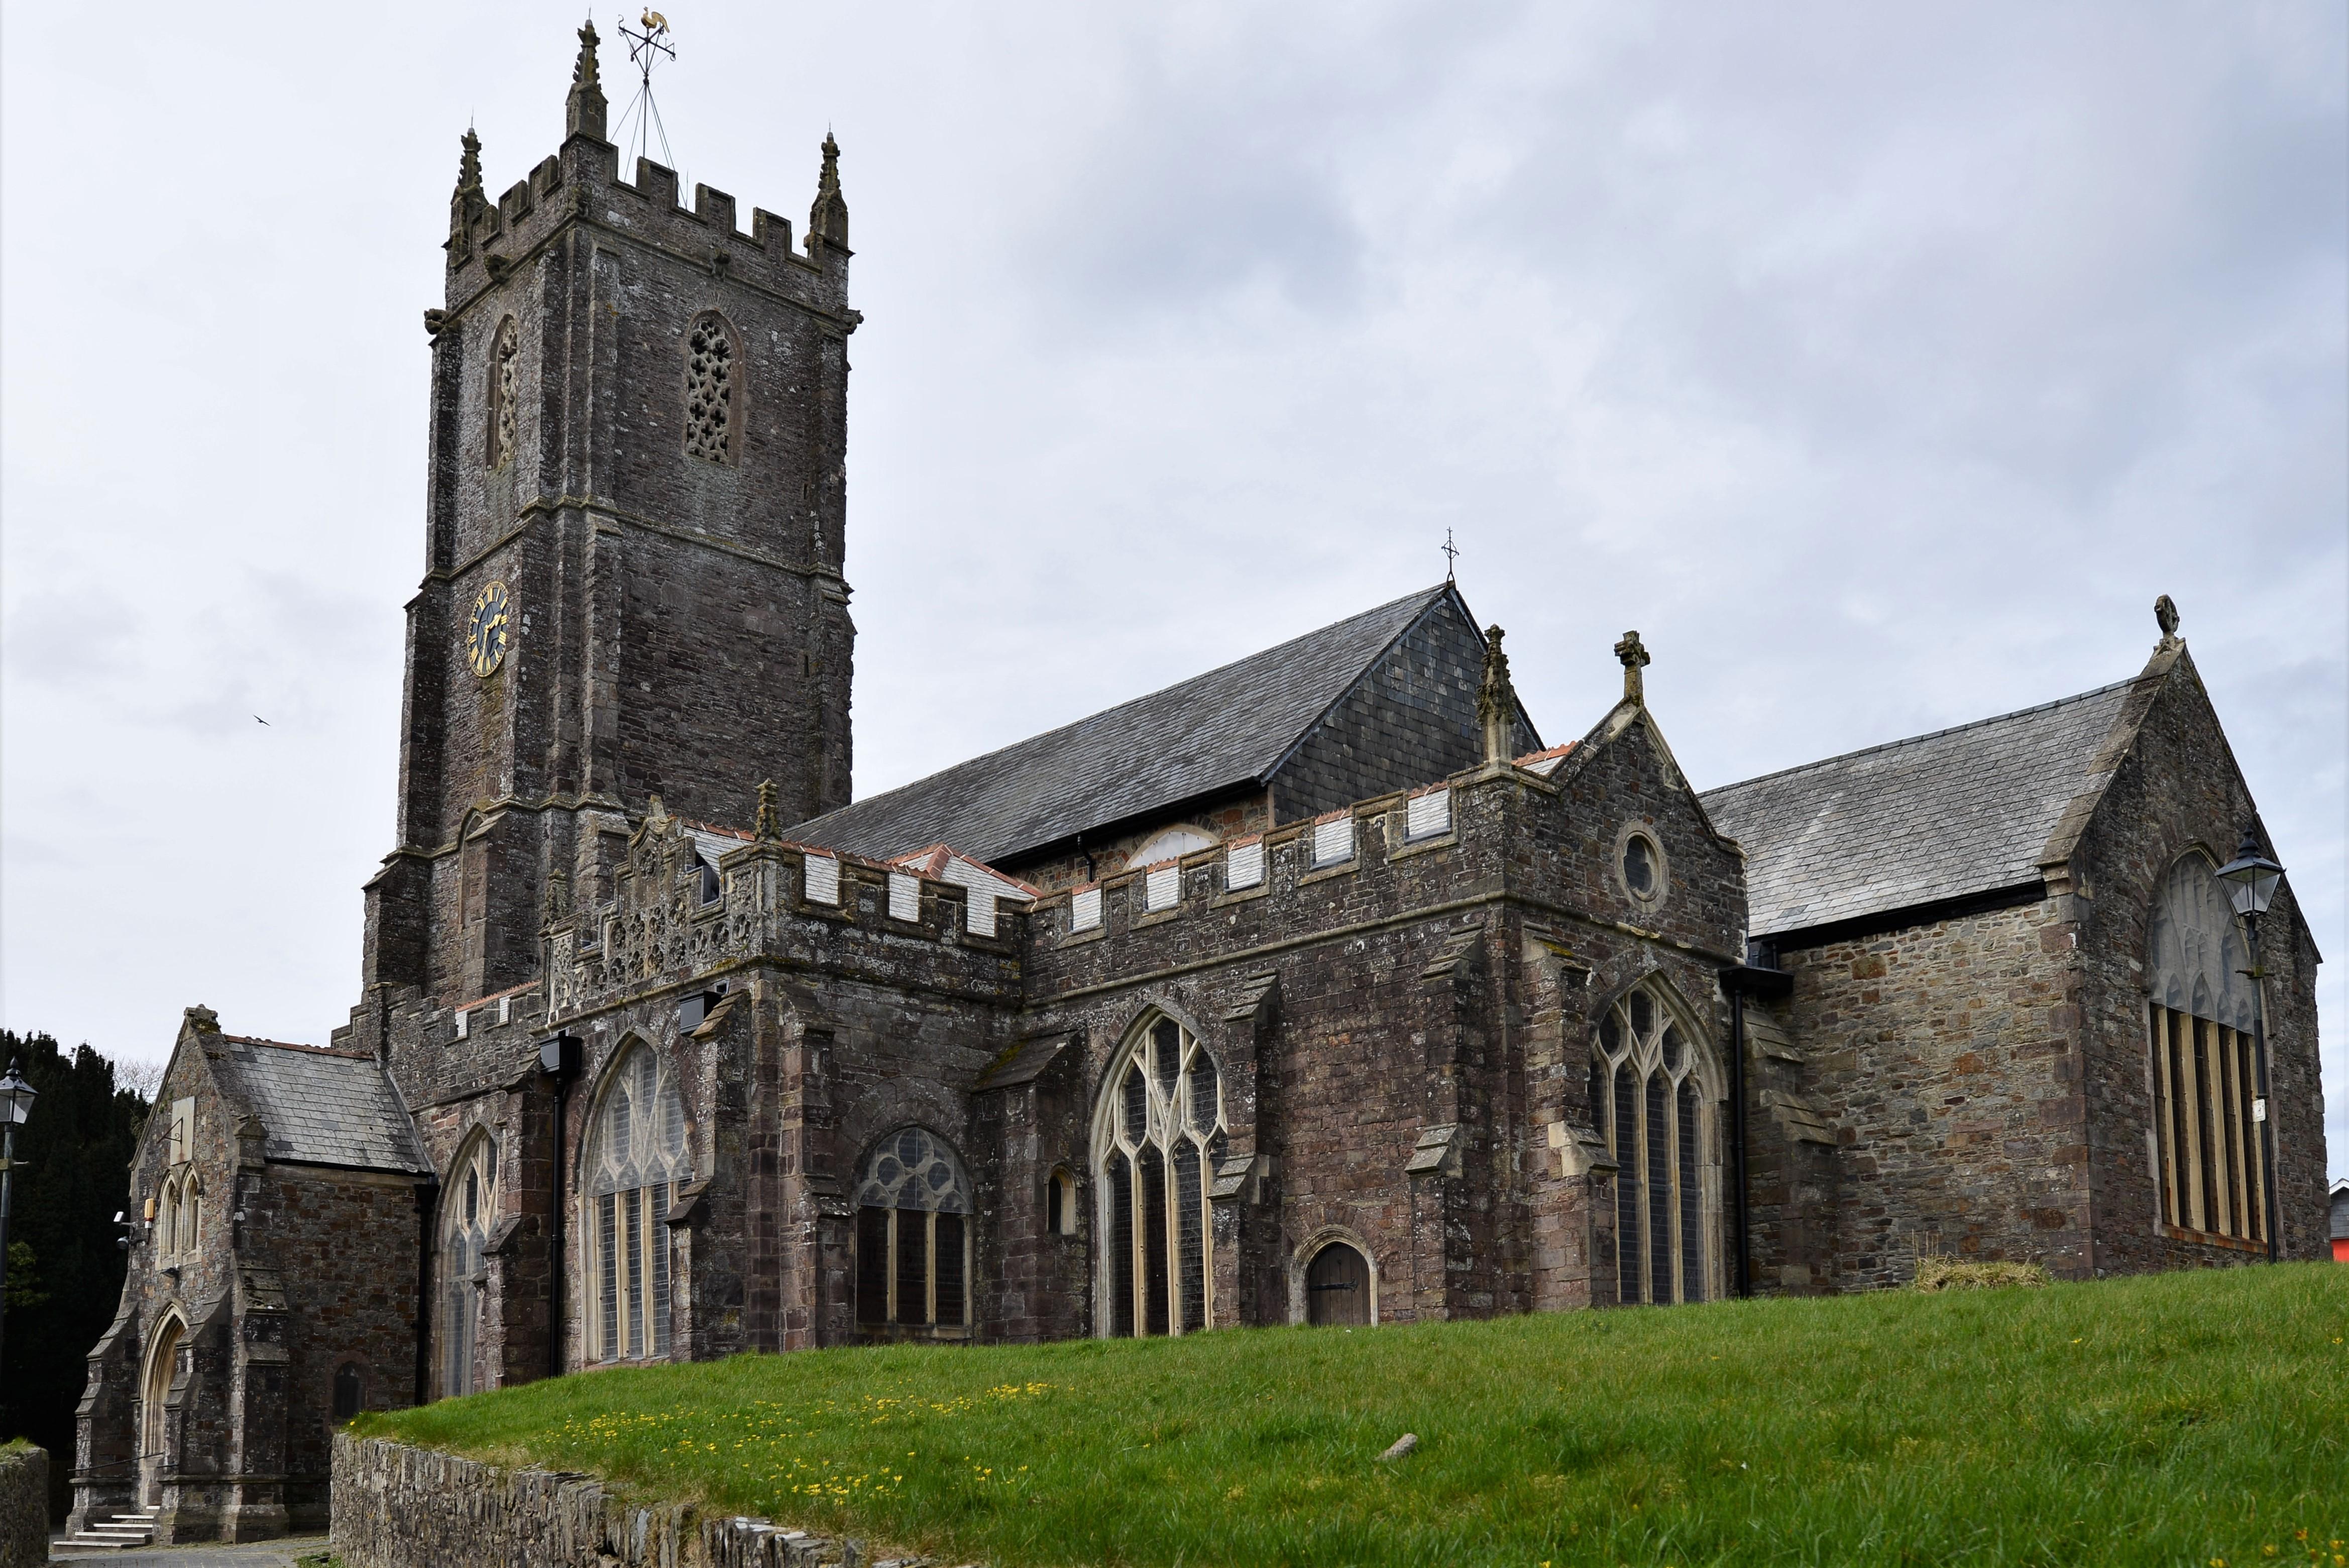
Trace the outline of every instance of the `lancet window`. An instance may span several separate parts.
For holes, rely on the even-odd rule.
[[[876,1330],[893,1326],[966,1330],[969,1323],[972,1187],[961,1163],[948,1145],[922,1128],[907,1126],[878,1139],[860,1162],[857,1180],[856,1306],[859,1326]]]
[[[496,1215],[497,1158],[494,1142],[483,1136],[471,1145],[444,1190],[440,1250],[440,1319],[441,1387],[444,1397],[460,1397],[481,1387],[475,1363],[479,1325],[485,1305],[486,1240]]]
[[[1599,1024],[1590,1071],[1590,1098],[1597,1124],[1618,1164],[1616,1189],[1619,1301],[1629,1305],[1702,1301],[1712,1293],[1712,1203],[1707,1197],[1716,1168],[1712,1153],[1712,1092],[1692,1033],[1651,985],[1642,984],[1609,1007]]]
[[[670,1303],[672,1287],[667,1214],[680,1186],[692,1179],[683,1101],[675,1078],[650,1049],[638,1044],[614,1068],[594,1121],[585,1185],[592,1272],[591,1355],[600,1362],[664,1357],[671,1351]]]
[[[515,320],[509,315],[501,321],[492,341],[490,374],[487,464],[492,469],[502,467],[513,455],[517,443],[517,410],[519,399],[520,357],[519,332]]]
[[[2196,851],[2176,861],[2158,892],[2150,924],[2149,1046],[2161,1215],[2175,1229],[2257,1242],[2265,1240],[2267,1172],[2260,1133],[2254,1036],[2256,1002],[2248,954],[2229,902],[2207,859]]]
[[[711,314],[700,316],[693,323],[688,336],[685,439],[688,454],[718,463],[730,463],[734,456],[735,410],[740,401],[740,353],[731,326],[720,316]]]
[[[1217,1065],[1205,1046],[1173,1019],[1160,1016],[1136,1034],[1112,1066],[1097,1118],[1095,1184],[1101,1213],[1101,1324],[1107,1334],[1123,1336],[1197,1332],[1213,1322],[1213,1244],[1207,1189],[1227,1134]]]

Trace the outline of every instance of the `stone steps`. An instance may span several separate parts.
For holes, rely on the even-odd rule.
[[[155,1532],[156,1510],[146,1510],[136,1512],[118,1515],[69,1536],[60,1537],[50,1544],[53,1558],[122,1551],[150,1544]]]

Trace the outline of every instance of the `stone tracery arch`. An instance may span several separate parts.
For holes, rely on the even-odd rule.
[[[480,1324],[484,1306],[487,1237],[497,1218],[498,1147],[486,1129],[476,1129],[464,1143],[441,1189],[440,1232],[440,1309],[437,1315],[440,1337],[441,1393],[445,1397],[460,1397],[482,1387],[476,1364]]]
[[[1661,975],[1650,975],[1630,987],[1603,1011],[1594,1031],[1588,1094],[1597,1131],[1616,1161],[1617,1298],[1625,1305],[1705,1301],[1718,1293],[1720,1192],[1717,1108],[1722,1097],[1720,1070],[1692,1011]]]
[[[1214,1247],[1208,1192],[1228,1136],[1219,1066],[1204,1040],[1168,1012],[1154,1007],[1129,1030],[1104,1073],[1093,1116],[1092,1159],[1102,1264],[1096,1284],[1097,1331],[1113,1336],[1197,1333],[1214,1323]]]
[[[599,1086],[592,1111],[580,1188],[589,1264],[589,1354],[596,1362],[665,1357],[671,1352],[671,1259],[667,1214],[678,1189],[694,1176],[688,1121],[674,1068],[639,1038],[631,1037],[615,1056]]]

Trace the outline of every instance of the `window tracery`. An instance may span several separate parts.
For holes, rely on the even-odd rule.
[[[520,356],[518,325],[512,316],[502,318],[494,335],[492,355],[488,466],[493,469],[503,466],[512,455],[517,444],[517,409],[519,398]]]
[[[476,1140],[460,1161],[445,1191],[441,1240],[441,1315],[442,1392],[445,1397],[459,1397],[477,1390],[481,1386],[474,1367],[486,1268],[485,1243],[496,1213],[497,1161],[494,1142],[483,1136]]]
[[[1226,1128],[1216,1063],[1203,1044],[1173,1019],[1162,1016],[1134,1036],[1109,1075],[1097,1119],[1095,1183],[1101,1207],[1102,1327],[1112,1336],[1125,1336],[1198,1332],[1212,1323],[1212,1233],[1207,1192],[1211,1173],[1226,1145]]]
[[[2161,1218],[2178,1229],[2258,1242],[2266,1239],[2266,1166],[2258,1125],[2257,1068],[2252,1031],[2256,1003],[2245,973],[2251,966],[2231,907],[2207,859],[2197,851],[2175,862],[2157,894],[2149,928],[2149,1031]]]
[[[670,1352],[670,1252],[666,1218],[679,1186],[693,1179],[684,1109],[677,1082],[650,1049],[638,1044],[615,1068],[593,1126],[585,1190],[594,1284],[592,1356],[602,1361],[667,1357]]]
[[[1707,1299],[1711,1291],[1710,1205],[1704,1195],[1714,1163],[1711,1150],[1710,1093],[1702,1056],[1687,1028],[1650,985],[1641,985],[1609,1007],[1598,1026],[1590,1071],[1590,1097],[1595,1123],[1619,1165],[1616,1183],[1619,1299],[1625,1304],[1692,1302]]]
[[[968,1283],[971,1243],[972,1187],[953,1150],[924,1129],[907,1125],[877,1140],[859,1164],[857,1189],[857,1317],[859,1325],[966,1327],[969,1321]]]
[[[739,354],[732,330],[723,317],[711,313],[696,319],[688,334],[688,346],[685,439],[687,454],[721,464],[732,461]]]

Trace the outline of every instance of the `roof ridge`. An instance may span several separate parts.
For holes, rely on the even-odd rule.
[[[986,752],[957,759],[911,780],[804,820],[812,822],[838,812],[864,806],[919,787],[954,772],[1048,740],[1123,709],[1137,706],[1258,659],[1264,659],[1293,646],[1330,634],[1336,629],[1392,611],[1413,601],[1431,601],[1452,587],[1448,582],[1410,593],[1304,632],[1288,639],[1076,717],[1059,726],[1010,741]]]
[[[375,1059],[372,1052],[341,1049],[327,1046],[319,1046],[298,1042],[285,1042],[256,1037],[224,1035],[223,1038],[233,1043],[300,1052],[316,1056],[328,1056],[345,1059],[371,1060]]]
[[[2023,717],[2113,693],[2146,678],[2142,672],[2098,687],[1986,717],[1834,755],[1698,791],[1699,798],[1726,793],[1821,768]]]

